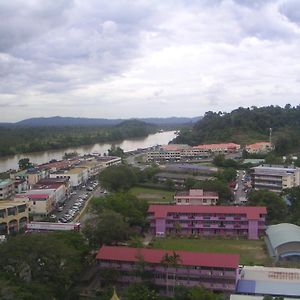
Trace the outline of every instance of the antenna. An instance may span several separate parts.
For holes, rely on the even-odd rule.
[[[272,128],[269,128],[269,141],[271,145],[272,143]]]

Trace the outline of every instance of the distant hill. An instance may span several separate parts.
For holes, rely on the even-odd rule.
[[[49,117],[33,118],[27,119],[14,123],[0,123],[0,126],[15,126],[26,127],[53,126],[57,127],[68,126],[112,126],[117,125],[129,119],[115,119],[93,118],[87,118],[65,117],[56,116],[54,117]],[[187,117],[169,117],[167,118],[138,118],[134,119],[137,120],[156,125],[176,125],[193,124],[198,121],[202,117],[185,118]],[[128,120],[133,120],[132,118]]]
[[[292,151],[300,153],[300,106],[292,107],[288,103],[285,107],[273,106],[262,107],[240,108],[236,109],[229,113],[215,112],[208,111],[203,118],[194,124],[193,129],[182,130],[180,134],[175,140],[176,143],[187,143],[193,145],[204,143],[229,142],[235,142],[240,144],[244,144],[259,141],[264,141],[269,139],[269,134],[270,128],[272,128],[273,140],[277,153],[283,155]]]

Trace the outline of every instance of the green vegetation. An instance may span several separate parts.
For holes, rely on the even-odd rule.
[[[183,130],[175,140],[176,143],[185,143],[193,145],[204,143],[228,142],[229,141],[243,144],[268,140],[269,132],[269,128],[273,128],[273,139],[275,143],[275,150],[278,154],[283,155],[294,151],[299,152],[300,148],[300,106],[292,107],[288,104],[283,108],[276,106],[243,108],[241,107],[229,113],[221,112],[216,113],[210,111],[205,114],[204,118],[197,122],[194,126],[192,131],[188,130]]]
[[[135,186],[129,190],[130,193],[134,195],[138,198],[146,201],[149,203],[162,202],[168,203],[173,201],[174,192],[158,189],[142,187],[139,187]]]
[[[88,249],[83,238],[79,233],[71,232],[47,233],[27,235],[22,235],[14,237],[10,237],[6,243],[0,245],[0,267],[1,271],[0,276],[0,299],[46,299],[78,299],[76,286],[80,280],[80,276],[87,266],[88,260]]]
[[[288,212],[287,207],[285,203],[281,197],[277,194],[273,192],[266,190],[252,190],[248,195],[248,205],[257,206],[266,206],[267,208],[267,220],[268,224],[275,224],[280,223],[286,221]]]
[[[5,127],[0,127],[0,156],[12,155],[18,153],[22,153],[48,150],[53,149],[59,149],[96,143],[123,140],[127,138],[141,137],[157,131],[157,127],[137,120],[129,120],[115,126],[109,126],[77,127],[21,127],[17,126]]]
[[[241,256],[240,261],[241,264],[249,264],[247,265],[257,264],[259,265],[268,264],[268,256],[264,249],[264,241],[258,240],[245,240],[241,239],[237,240],[229,239],[215,239],[171,238],[167,238],[165,239],[156,239],[153,243],[153,247],[155,248],[172,250],[176,251],[181,250],[203,252],[229,253],[238,254]]]
[[[91,201],[91,207],[92,217],[87,220],[84,227],[83,232],[89,241],[89,244],[95,249],[104,244],[109,245],[128,240],[129,238],[146,229],[147,225],[147,218],[148,204],[146,201],[142,200],[127,192],[120,192],[116,193],[112,193],[104,198],[93,198]]]

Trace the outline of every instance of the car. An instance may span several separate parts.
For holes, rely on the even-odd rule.
[[[74,191],[69,194],[72,196],[77,194],[78,193]]]
[[[59,206],[57,210],[59,211],[57,212],[62,212],[63,211],[63,207],[61,206],[60,207]]]
[[[88,191],[93,191],[93,187],[90,186],[85,189]]]

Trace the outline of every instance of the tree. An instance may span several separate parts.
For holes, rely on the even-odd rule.
[[[28,158],[24,158],[20,159],[18,163],[20,171],[21,170],[25,170],[31,167],[32,167],[32,163],[30,163],[30,159]]]
[[[168,296],[169,294],[169,280],[168,282],[169,277],[169,273],[168,271],[170,267],[175,268],[179,265],[178,264],[181,260],[180,255],[173,251],[172,255],[170,255],[166,252],[162,258],[161,263],[166,269],[166,292]],[[176,284],[176,274],[174,271],[173,276],[173,291],[174,293],[174,288]]]
[[[99,179],[102,186],[106,189],[112,191],[128,190],[130,188],[137,182],[137,177],[134,171],[131,167],[124,165],[119,165],[117,166],[112,166],[105,169],[100,173]]]
[[[274,224],[286,221],[287,215],[287,207],[283,200],[280,196],[273,192],[266,190],[259,190],[255,191],[251,191],[248,196],[248,201],[249,205],[258,206],[266,206],[267,210],[267,220],[269,224]]]
[[[146,285],[142,283],[133,283],[132,285],[131,283],[125,291],[122,299],[127,300],[154,300],[158,299],[158,297],[157,293],[153,290],[152,290]]]
[[[112,145],[111,149],[108,150],[108,155],[111,156],[117,156],[123,158],[125,154],[123,149],[118,146],[119,147],[115,147],[115,145]]]
[[[122,215],[126,221],[130,226],[138,226],[145,230],[147,224],[147,220],[148,204],[146,200],[140,199],[130,193],[126,192],[119,192],[117,193],[112,193],[104,198],[103,197],[99,198],[94,198],[92,201],[92,208],[94,212],[99,213],[103,212],[105,210],[112,210]]]
[[[98,248],[100,246],[104,244],[109,245],[114,243],[123,241],[127,240],[130,234],[129,226],[124,220],[123,216],[120,214],[110,210],[107,210],[97,215],[92,217],[86,221],[82,231],[89,241],[90,246],[94,248]]]
[[[40,290],[49,291],[49,295],[54,295],[50,297],[45,296],[45,299],[69,299],[69,297],[72,285],[78,281],[78,274],[82,273],[87,263],[88,254],[88,250],[83,238],[79,233],[71,232],[49,233],[26,235],[20,235],[15,237],[11,237],[7,242],[1,245],[0,250],[0,264],[1,274],[11,281],[17,290],[10,289],[12,293],[17,295],[20,293],[29,294],[33,291],[37,292]],[[22,298],[16,297],[12,299],[39,299],[32,297]],[[41,291],[40,296],[45,294]]]

